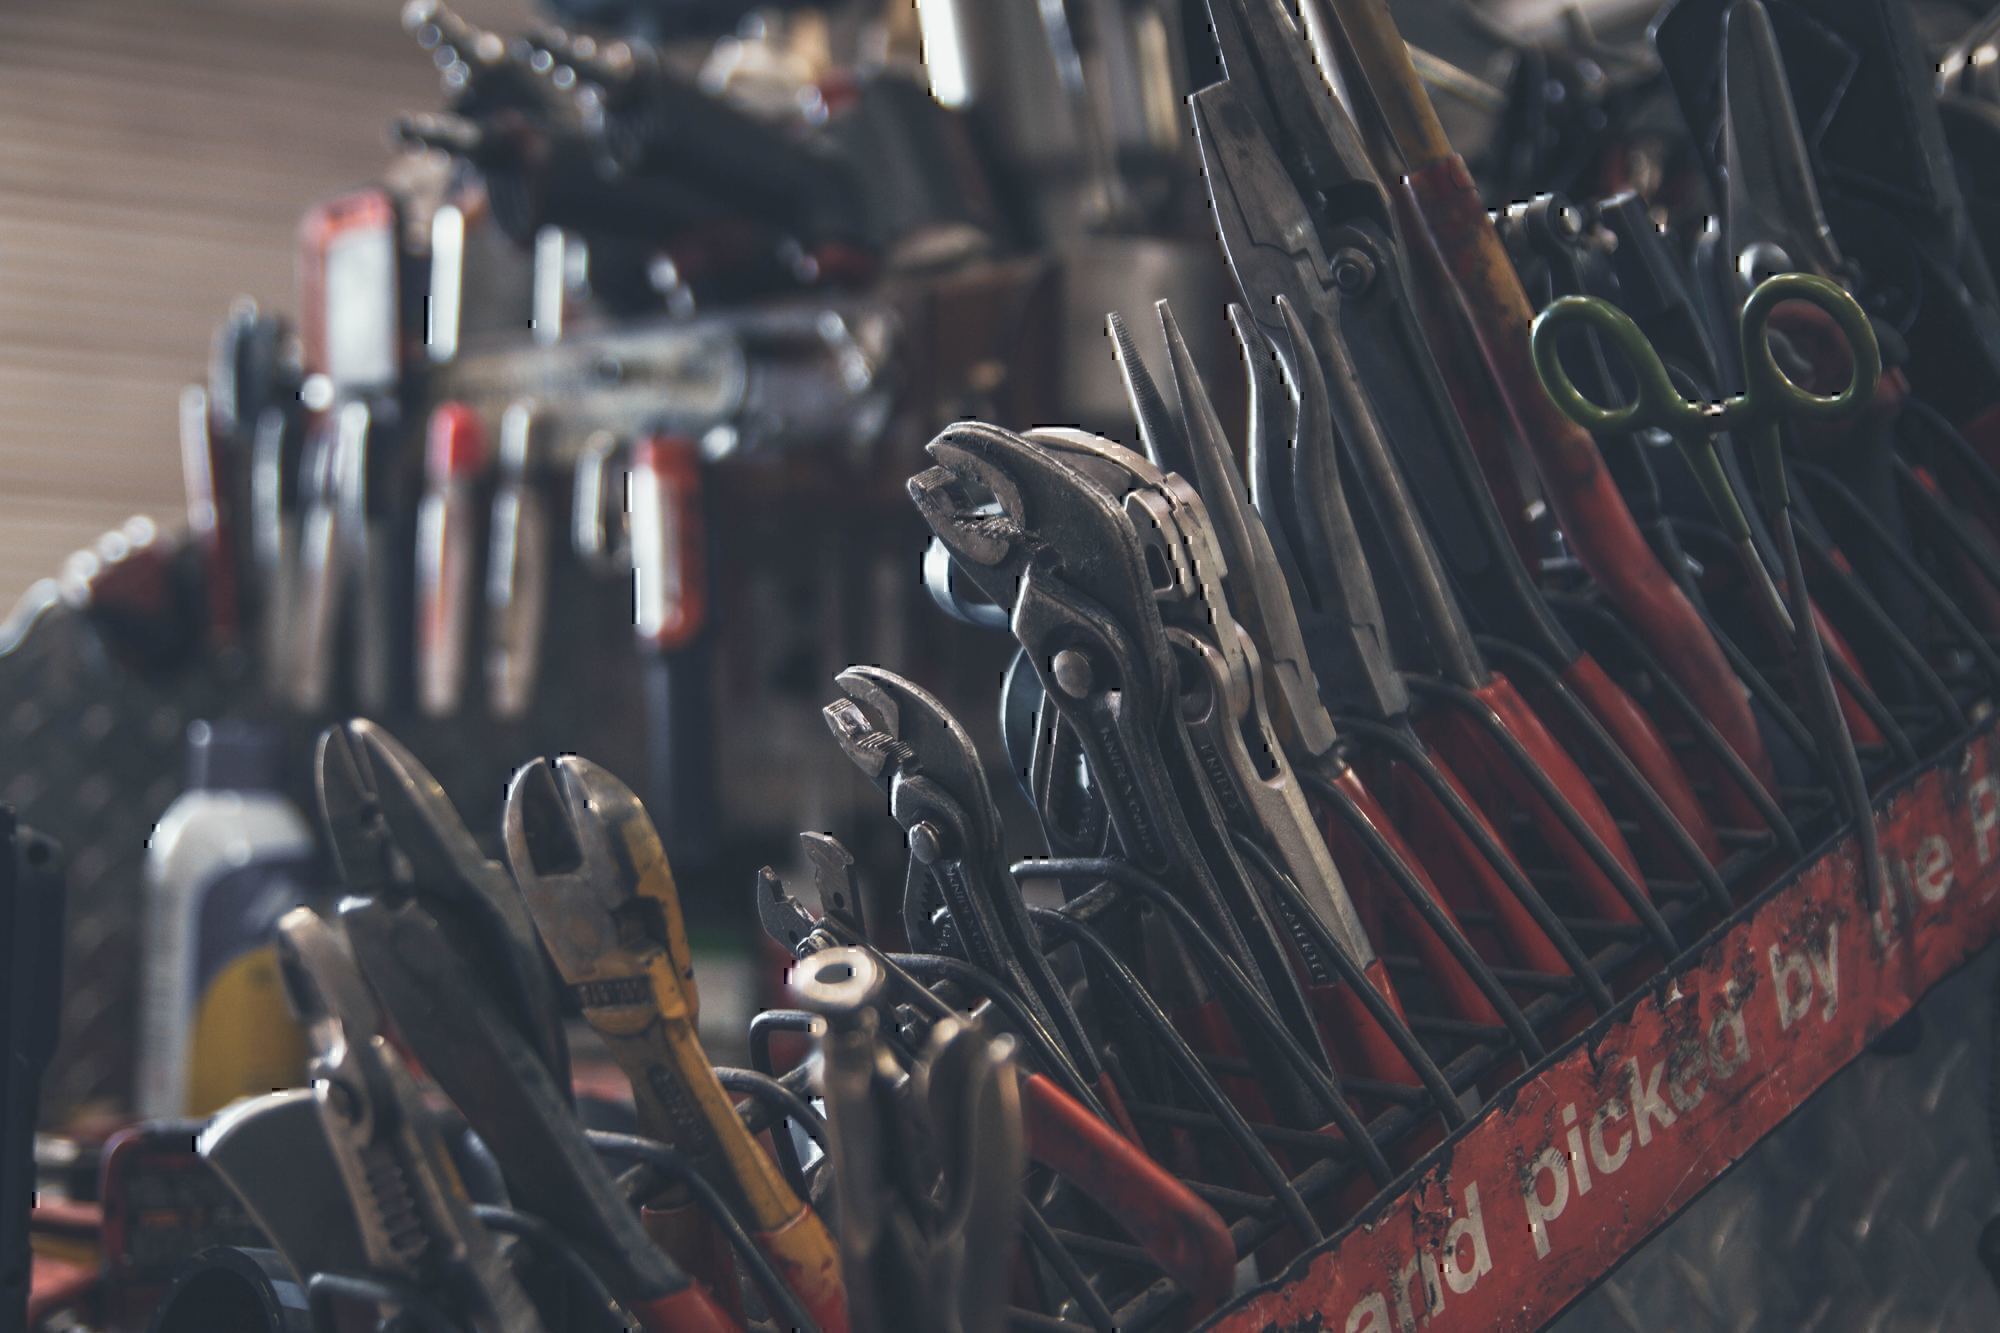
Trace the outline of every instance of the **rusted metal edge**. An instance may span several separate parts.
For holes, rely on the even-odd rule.
[[[1877,822],[1892,889],[1888,903],[1871,913],[1863,906],[1854,838],[1841,838],[1742,909],[1663,974],[1513,1084],[1362,1216],[1272,1280],[1231,1302],[1202,1327],[1244,1333],[1437,1333],[1537,1329],[1566,1307],[1721,1175],[1934,986],[2000,933],[2000,736],[1990,724],[1877,800]]]

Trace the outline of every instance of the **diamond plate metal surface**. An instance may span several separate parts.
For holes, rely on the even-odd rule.
[[[1975,1253],[1979,1232],[2000,1209],[2000,1180],[1986,1113],[1992,1069],[1992,1010],[2000,953],[1993,950],[1942,985],[1919,1006],[1921,1041],[1908,1055],[1868,1054],[1840,1074],[1687,1209],[1549,1327],[1557,1333],[1705,1333],[1709,1330],[1808,1330],[1845,1333],[1901,1333],[1905,1330],[1989,1330],[2000,1328],[2000,1294]]]
[[[185,729],[195,719],[248,715],[272,717],[271,705],[251,683],[225,677],[205,660],[161,682],[144,679],[108,660],[83,614],[37,592],[7,624],[0,656],[0,801],[14,806],[22,821],[62,843],[69,863],[64,991],[59,1044],[42,1092],[47,1124],[91,1103],[120,1106],[129,1101],[134,1081],[145,856],[152,827],[185,785]],[[480,716],[430,720],[397,714],[382,718],[434,771],[479,834],[494,832],[507,778],[519,764],[539,754],[585,748],[615,771],[642,773],[637,682],[629,651],[550,652],[544,666],[544,693],[551,702],[521,722],[502,724]],[[551,643],[614,647],[628,593],[618,583],[590,586],[575,578],[552,597]],[[310,811],[309,757],[323,718],[283,717],[293,800]]]

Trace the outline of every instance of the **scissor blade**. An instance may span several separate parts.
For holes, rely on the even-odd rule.
[[[1724,21],[1722,102],[1724,107],[1725,233],[1745,290],[1772,272],[1796,269],[1832,278],[1843,264],[1823,210],[1815,175],[1789,87],[1784,62],[1768,10],[1759,0],[1736,0]]]

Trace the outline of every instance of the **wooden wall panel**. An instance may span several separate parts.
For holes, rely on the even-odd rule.
[[[178,388],[203,371],[209,335],[235,295],[249,294],[270,308],[293,309],[292,242],[297,217],[313,200],[376,177],[388,156],[386,125],[399,110],[434,108],[440,96],[429,60],[401,30],[396,0],[0,0],[0,612],[37,578],[55,573],[65,555],[137,512],[178,527],[182,501],[174,422]],[[529,0],[464,0],[458,11],[507,33],[529,20]]]

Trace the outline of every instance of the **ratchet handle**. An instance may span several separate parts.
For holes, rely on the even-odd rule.
[[[1021,1104],[1029,1154],[1034,1161],[1070,1179],[1121,1222],[1154,1262],[1190,1294],[1190,1319],[1214,1309],[1231,1292],[1237,1255],[1228,1228],[1214,1210],[1141,1150],[1039,1073],[1023,1077]]]
[[[1511,413],[1519,420],[1564,531],[1583,565],[1762,783],[1772,786],[1775,771],[1751,710],[1748,697],[1692,603],[1668,575],[1638,529],[1591,437],[1562,413],[1542,389],[1531,356],[1529,305],[1462,160],[1454,154],[1415,168],[1405,181],[1469,307],[1482,314],[1478,337]]]

